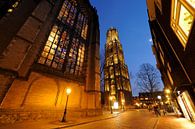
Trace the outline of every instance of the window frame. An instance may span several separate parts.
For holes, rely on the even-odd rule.
[[[88,17],[79,10],[77,4],[73,3],[69,0],[65,0],[59,12],[55,22],[51,29],[46,42],[42,50],[38,59],[37,63],[50,68],[54,69],[63,73],[64,74],[70,74],[80,76],[85,76],[85,71],[84,67],[85,67],[86,54],[87,48],[86,50],[87,44],[87,38],[82,37],[81,33],[78,33],[76,26],[76,25],[78,21],[78,15],[80,12],[87,21],[88,21]],[[55,43],[57,47],[55,47],[53,54],[53,58],[49,60],[49,57],[52,47]],[[71,20],[71,18],[70,18],[70,22],[67,22],[68,18],[70,17],[72,17],[69,15],[75,15],[73,19],[75,21],[71,22]],[[66,11],[68,11],[68,14],[64,20],[63,17]],[[81,32],[82,30],[84,20],[82,20],[81,28]],[[65,53],[63,60],[61,57],[64,51]],[[70,14],[70,9],[72,9],[72,13],[76,13],[74,14]],[[53,30],[55,28],[57,28],[54,34]],[[56,40],[55,38],[58,33],[58,37]],[[47,45],[48,42],[50,42],[50,46]],[[41,61],[44,57],[45,60]],[[58,67],[59,64],[62,67]],[[43,54],[46,53],[45,57]],[[89,24],[88,22],[85,24]],[[47,63],[47,61],[48,61],[51,61]],[[77,12],[74,11],[77,10]],[[63,5],[66,4],[68,5]],[[63,36],[64,33],[64,38]]]
[[[189,2],[188,2],[184,0],[172,0],[171,5],[171,12],[170,25],[172,29],[180,41],[182,45],[184,48],[185,49],[188,42],[189,37],[194,23],[195,17],[195,8],[192,7]],[[179,20],[180,16],[181,6],[182,6],[191,14],[193,18],[188,35],[187,35],[179,24]]]

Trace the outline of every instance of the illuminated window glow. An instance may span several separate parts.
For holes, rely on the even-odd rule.
[[[195,0],[185,0],[194,8],[195,8]]]
[[[18,7],[21,2],[21,0],[9,0],[11,1],[7,0],[8,1],[5,0],[1,2],[0,5],[0,11],[1,9],[0,14],[0,18],[7,14],[11,13]]]
[[[131,94],[131,89],[130,82],[128,74],[128,69],[124,61],[124,57],[121,43],[120,43],[117,30],[113,28],[111,28],[111,29],[107,31],[107,35],[105,49],[106,47],[105,54],[105,58],[104,77],[105,87],[105,93],[110,95],[112,96],[116,96],[116,98],[115,100],[120,102],[120,106],[122,104],[121,100],[126,99],[128,94]]]
[[[179,25],[186,35],[190,35],[189,34],[191,27],[193,19],[193,17],[187,9],[182,5],[181,6],[180,14],[179,21]]]
[[[45,45],[38,61],[38,63],[51,67],[57,70],[63,71],[65,73],[69,74],[80,75],[79,76],[84,74],[83,68],[84,66],[86,41],[87,35],[88,25],[88,21],[87,17],[80,12],[76,11],[78,10],[77,4],[72,1],[68,0],[65,0],[62,6],[58,16],[58,20],[54,25],[52,28]],[[84,34],[81,34],[82,28],[84,28],[83,33]],[[77,14],[81,16],[76,19]],[[76,29],[72,29],[73,26]],[[68,34],[72,34],[71,36]],[[74,23],[77,22],[76,24]]]
[[[171,26],[174,31],[184,47],[185,47],[191,30],[195,15],[195,0],[185,0],[187,1],[181,0],[172,0],[172,4],[171,19]]]

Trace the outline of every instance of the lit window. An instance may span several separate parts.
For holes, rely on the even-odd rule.
[[[105,81],[105,91],[109,91],[109,81]]]
[[[118,64],[118,59],[116,53],[114,56],[114,64]]]
[[[14,0],[6,1],[8,0],[4,0],[0,2],[0,11],[1,9],[0,14],[0,18],[4,16],[4,15],[8,13],[12,13],[18,6],[20,4],[21,0]]]
[[[179,21],[179,25],[186,35],[189,35],[190,29],[192,24],[193,18],[193,17],[187,9],[182,5],[181,6],[180,14]]]
[[[110,88],[111,92],[112,96],[113,94],[117,94],[116,93],[115,85],[111,85],[111,90]]]
[[[184,47],[185,47],[191,30],[195,15],[195,0],[185,0],[187,1],[181,0],[172,0],[172,4],[171,19],[171,26],[174,31]]]
[[[41,64],[48,66],[61,71],[62,72],[66,74],[72,74],[77,75],[79,76],[84,74],[85,72],[83,68],[84,67],[86,40],[86,35],[88,28],[88,21],[87,17],[79,12],[78,7],[76,3],[70,0],[65,0],[58,15],[57,19],[58,19],[52,28],[45,45],[39,59],[38,58],[38,63]],[[83,27],[83,36],[81,33]],[[77,14],[80,14],[80,16],[76,17]],[[70,37],[70,33],[72,34],[71,39]],[[74,24],[74,30],[72,27]]]
[[[87,38],[87,34],[88,26],[88,22],[86,18],[85,17],[82,29],[81,35],[85,40]]]
[[[75,19],[77,11],[77,9],[75,5],[75,4],[70,3],[68,0],[65,0],[59,13],[58,18],[61,22],[71,24],[69,25],[73,26]]]
[[[195,0],[185,0],[194,8],[195,8]]]

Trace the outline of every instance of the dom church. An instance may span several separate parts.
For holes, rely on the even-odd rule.
[[[97,12],[95,8],[91,6],[90,2],[87,0],[19,0],[8,1],[4,0],[0,2],[0,61],[0,117],[0,121],[13,121],[31,119],[40,119],[44,118],[61,119],[63,115],[64,110],[67,99],[66,89],[70,88],[72,92],[70,93],[67,107],[69,111],[67,115],[70,117],[88,116],[101,114],[100,93],[99,51],[99,26]]]

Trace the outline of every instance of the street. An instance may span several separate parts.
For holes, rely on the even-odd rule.
[[[32,121],[28,121],[18,122],[10,124],[0,124],[0,129],[52,129],[195,129],[195,124],[184,118],[175,116],[174,114],[167,114],[166,116],[162,116],[158,117],[154,115],[154,113],[144,109],[131,109],[131,110],[123,112],[116,114],[110,114],[110,112],[106,112],[104,115],[95,117],[87,117],[74,119],[68,118],[67,122],[54,121],[48,120]]]
[[[175,116],[163,116],[157,117],[152,113],[154,112],[150,112],[147,110],[130,110],[132,111],[127,111],[120,114],[116,117],[104,120],[93,122],[76,126],[70,127],[64,127],[64,128],[77,129],[82,129],[80,128],[87,129],[177,129],[195,129],[195,124],[192,123],[183,118],[178,118]],[[63,129],[63,126],[62,128],[55,128],[58,129]]]

